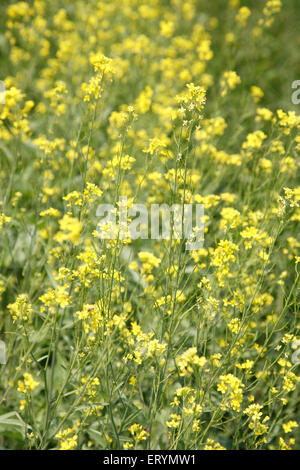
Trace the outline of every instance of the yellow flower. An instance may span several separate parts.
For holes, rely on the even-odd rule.
[[[80,235],[83,227],[81,222],[75,217],[72,217],[66,213],[63,218],[59,221],[60,231],[56,232],[55,239],[60,243],[66,241],[71,241],[75,245],[79,244]]]
[[[245,27],[248,19],[251,14],[251,10],[248,7],[244,6],[240,8],[235,18],[238,23],[243,27]]]
[[[234,71],[225,71],[221,80],[221,96],[225,96],[228,92],[230,90],[232,90],[236,88],[241,82],[241,80],[238,74]]]
[[[181,377],[182,376],[187,376],[193,373],[193,365],[199,367],[199,368],[203,368],[207,361],[205,357],[203,356],[199,357],[197,354],[197,349],[196,347],[192,347],[188,349],[183,353],[176,358],[176,364],[179,368]]]
[[[11,217],[6,216],[4,213],[0,213],[0,229],[2,228],[4,224],[8,223],[12,220]]]
[[[168,38],[172,36],[175,27],[174,22],[170,21],[161,21],[160,24],[160,34]]]
[[[143,428],[140,424],[134,423],[136,424],[131,425],[129,429],[130,434],[134,437],[135,441],[137,442],[141,441],[146,440],[149,435],[149,433],[143,429]]]
[[[18,381],[18,391],[25,394],[28,393],[29,393],[35,389],[39,384],[39,382],[35,381],[32,375],[31,374],[26,372],[26,373],[23,374],[23,381]]]
[[[24,321],[28,321],[31,317],[33,312],[32,307],[29,301],[28,296],[27,294],[19,294],[15,302],[11,304],[8,304],[7,308],[12,316],[14,322],[20,319]]]
[[[251,89],[251,94],[254,99],[255,103],[257,103],[263,98],[264,94],[264,93],[260,88],[256,86],[252,86]]]
[[[173,414],[170,415],[171,419],[172,420],[167,421],[166,423],[169,428],[175,429],[179,428],[181,421],[181,416],[173,413]]]
[[[60,432],[55,436],[60,442],[60,450],[71,450],[77,447],[78,436],[76,433],[77,427],[75,424],[72,428],[68,428]]]
[[[246,141],[242,144],[242,148],[245,149],[254,148],[252,149],[257,149],[261,148],[263,142],[267,137],[267,135],[261,131],[255,131],[255,132],[248,134],[247,137]]]
[[[244,385],[241,380],[236,377],[232,374],[227,374],[219,377],[220,381],[217,385],[217,390],[221,392],[224,395],[226,395],[226,401],[222,403],[221,408],[224,409],[231,408],[236,411],[240,411],[240,408],[243,397],[242,388],[243,390]]]
[[[204,450],[226,450],[226,448],[222,446],[217,442],[216,442],[212,439],[207,439],[206,442],[206,446],[205,444]]]
[[[292,432],[293,428],[297,428],[298,426],[297,422],[291,420],[286,423],[282,424],[282,427],[285,433],[289,433]]]

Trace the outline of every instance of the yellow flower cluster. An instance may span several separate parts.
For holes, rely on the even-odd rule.
[[[287,449],[300,447],[297,395],[299,390],[299,337],[300,189],[299,182],[300,118],[297,106],[291,107],[290,72],[297,64],[295,3],[272,0],[241,1],[153,0],[74,0],[70,2],[60,0],[0,1],[1,34],[0,131],[0,308],[1,354],[6,349],[6,363],[1,370],[1,413],[18,413],[19,418],[0,425],[2,448],[118,449]],[[188,251],[185,237],[177,237],[175,226],[164,238],[165,222],[175,225],[176,215],[169,208],[191,204],[194,235],[204,234],[204,246]],[[159,206],[159,236],[152,239],[152,205]],[[135,240],[125,222],[136,224],[143,235]],[[198,219],[195,205],[203,205],[205,215]],[[142,212],[132,215],[137,204]],[[25,434],[20,434],[20,417]]]
[[[217,386],[217,390],[221,392],[224,396],[224,400],[221,406],[225,409],[231,408],[235,411],[240,411],[241,404],[243,399],[243,392],[244,384],[237,377],[232,374],[220,375],[220,382]]]

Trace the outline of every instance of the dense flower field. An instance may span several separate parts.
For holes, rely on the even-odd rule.
[[[1,345],[0,384],[0,447],[6,449],[300,449],[299,413],[300,318],[299,313],[300,240],[299,108],[292,100],[292,84],[299,76],[299,2],[274,0],[37,0],[16,2],[7,0],[0,4],[0,78],[2,82],[0,112],[0,334]],[[120,197],[126,197],[129,207],[135,204],[200,204],[204,205],[204,243],[201,249],[186,250],[186,240],[173,235],[166,239],[120,237],[120,224],[105,223],[106,238],[99,237],[98,205],[111,203],[120,216]]]

